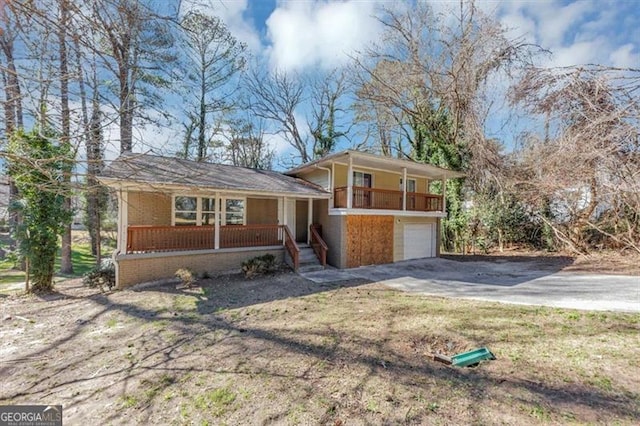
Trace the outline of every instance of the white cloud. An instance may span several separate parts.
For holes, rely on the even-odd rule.
[[[181,9],[183,14],[190,10],[198,10],[211,15],[221,18],[227,26],[232,35],[239,40],[247,44],[249,50],[255,53],[259,53],[262,47],[259,35],[253,23],[244,18],[248,7],[248,0],[221,0],[206,2],[199,0],[185,0]]]
[[[553,55],[547,64],[548,66],[557,67],[563,67],[583,64],[596,63],[600,62],[599,57],[601,52],[606,50],[605,42],[601,39],[597,39],[593,41],[576,42],[565,47],[558,47],[553,49]]]
[[[275,68],[287,70],[300,70],[306,67],[318,66],[329,69],[344,64],[349,60],[349,55],[360,49],[373,40],[381,31],[379,23],[373,16],[376,8],[376,2],[360,2],[353,0],[341,2],[335,1],[287,2],[278,6],[267,20],[268,37],[271,44],[268,49],[271,65]]]
[[[541,44],[545,46],[562,46],[567,40],[568,34],[572,27],[580,23],[588,13],[592,12],[595,8],[591,1],[576,1],[560,8],[557,2],[549,3],[537,3],[529,9],[530,13],[538,17],[538,38]]]
[[[524,35],[529,42],[536,43],[552,52],[553,56],[539,65],[546,66],[566,66],[590,63],[597,63],[605,65],[628,66],[639,61],[637,49],[633,44],[629,21],[635,21],[637,26],[637,14],[629,13],[629,9],[616,7],[618,3],[609,1],[578,0],[567,3],[559,0],[549,0],[547,1],[525,2],[502,1],[499,13],[501,23],[510,29],[509,35],[513,37]]]
[[[636,51],[634,54],[635,47],[631,42],[620,47],[612,52],[609,56],[610,61],[613,66],[623,68],[627,68],[638,67],[640,64],[640,54]]]
[[[532,43],[536,42],[536,24],[534,20],[526,16],[520,11],[517,11],[505,14],[500,19],[501,24],[507,29],[508,36],[512,38],[518,38],[523,37],[527,42]]]

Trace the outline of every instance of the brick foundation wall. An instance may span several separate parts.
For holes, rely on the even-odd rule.
[[[187,268],[198,274],[208,273],[213,275],[224,272],[240,272],[242,262],[253,257],[259,256],[269,253],[274,255],[277,262],[283,262],[284,248],[273,248],[271,249],[236,249],[214,252],[209,251],[205,253],[199,252],[181,252],[122,255],[117,258],[117,288],[125,288],[140,283],[162,279],[173,278],[176,271],[181,268]]]

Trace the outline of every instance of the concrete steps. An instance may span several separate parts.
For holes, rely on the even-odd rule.
[[[322,270],[324,269],[312,248],[307,245],[299,245],[300,250],[299,257],[299,266],[298,273],[304,273]]]

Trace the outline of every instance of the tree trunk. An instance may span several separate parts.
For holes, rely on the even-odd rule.
[[[5,56],[7,62],[6,71],[2,72],[3,77],[6,101],[4,102],[5,120],[5,136],[10,136],[15,130],[23,127],[23,118],[21,92],[13,54],[14,50],[13,38],[11,34],[6,31],[0,33],[0,46]],[[9,205],[19,199],[19,192],[12,178],[9,176]],[[10,210],[9,219],[9,225],[11,229],[15,229],[21,222],[20,214],[14,210]],[[22,258],[19,266],[21,270],[26,270],[25,258]],[[10,28],[8,21],[3,9],[2,19],[7,23],[7,28]]]
[[[204,65],[205,59],[202,54],[201,59],[202,64],[201,69],[200,81],[201,85],[198,129],[198,152],[197,161],[203,161],[205,157],[206,153],[206,139],[205,135],[206,123],[206,77],[205,72],[206,70]]]
[[[70,145],[70,120],[69,99],[68,80],[70,77],[68,70],[68,64],[66,40],[66,30],[68,23],[68,9],[67,0],[59,0],[60,16],[60,22],[58,34],[59,40],[59,57],[61,118],[62,126],[61,143]],[[72,251],[71,221],[65,225],[62,236],[62,240],[60,270],[63,274],[73,274]],[[69,190],[65,198],[64,207],[66,211],[71,212],[71,193]],[[64,176],[66,187],[70,187],[70,173]]]
[[[132,102],[130,98],[129,87],[128,82],[124,82],[120,97],[120,139],[121,153],[132,151],[132,138],[133,112],[131,106]]]

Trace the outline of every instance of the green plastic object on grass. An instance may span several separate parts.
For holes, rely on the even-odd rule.
[[[484,360],[495,360],[496,358],[492,352],[488,348],[485,347],[454,355],[451,359],[452,365],[460,367],[464,367],[476,364]]]

